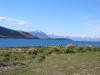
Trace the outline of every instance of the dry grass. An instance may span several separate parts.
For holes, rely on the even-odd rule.
[[[63,54],[51,55],[46,58],[42,63],[35,63],[31,64],[31,67],[27,66],[28,67],[24,67],[20,69],[10,72],[0,74],[1,75],[100,75],[100,52],[86,52],[88,53],[83,53],[67,54]]]

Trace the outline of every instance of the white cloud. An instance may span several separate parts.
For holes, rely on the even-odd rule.
[[[87,19],[89,20],[85,21],[88,28],[88,30],[91,34],[92,32],[92,36],[93,34],[96,38],[96,36],[100,37],[100,20],[95,18],[93,19],[94,18],[90,19]]]
[[[6,20],[7,18],[8,17],[0,16],[0,22],[2,20]]]
[[[0,16],[0,21],[1,21],[12,24],[24,25],[28,23],[24,20],[12,18],[3,16]]]
[[[16,19],[12,18],[7,18],[7,21],[11,23],[22,25],[27,24],[27,22],[23,20]]]

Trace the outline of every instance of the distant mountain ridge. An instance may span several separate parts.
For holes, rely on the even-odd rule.
[[[96,41],[100,42],[100,38],[87,37],[68,37],[70,38],[77,41]]]
[[[29,32],[30,34],[39,38],[40,39],[55,40],[64,40],[73,41],[69,38],[66,38],[62,36],[54,35],[49,35],[42,31],[32,31],[34,32]]]
[[[51,38],[67,38],[67,37],[54,34],[49,34],[48,36]]]
[[[40,39],[48,39],[49,37],[47,34],[41,31],[32,31],[34,32],[29,32],[30,34],[39,38]]]
[[[67,40],[72,41],[70,40],[83,41],[99,41],[100,43],[100,38],[86,37],[74,37],[66,36],[51,34],[53,35],[46,34],[45,32],[41,31],[35,31],[29,32],[19,31],[11,29],[10,29],[0,26],[0,38],[10,38],[23,39],[42,39],[55,40]]]
[[[30,34],[38,37],[41,39],[49,39],[53,40],[51,39],[56,40],[65,40],[63,39],[67,40],[71,40],[70,41],[72,40],[79,41],[100,41],[100,38],[86,37],[76,37],[66,36],[53,34],[46,34],[45,32],[39,31],[32,31],[34,32],[29,32]]]
[[[0,26],[0,38],[13,38],[24,39],[22,38],[27,39],[39,39],[37,37],[33,36],[26,32],[22,31],[18,31],[10,29]]]

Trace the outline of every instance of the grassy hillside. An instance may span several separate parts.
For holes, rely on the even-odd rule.
[[[11,71],[2,73],[0,73],[0,75],[100,75],[100,50],[99,48],[93,51],[94,50],[90,51],[87,51],[89,48],[84,47],[84,49],[87,49],[86,52],[82,51],[80,53],[79,48],[80,47],[75,48],[78,49],[78,52],[75,53],[71,52],[67,53],[63,52],[62,46],[60,49],[61,50],[62,48],[62,51],[61,52],[57,52],[57,53],[54,51],[58,51],[58,46],[57,48],[53,47],[36,47],[34,48],[22,48],[25,52],[25,56],[23,54],[23,53],[19,55],[18,53],[19,58],[20,56],[19,60],[27,61],[27,64],[16,70]],[[32,50],[36,51],[36,49],[39,50],[39,51],[35,58],[34,59],[34,60],[30,58],[33,58],[34,52],[29,52]],[[45,55],[45,60],[41,62],[37,61],[42,59],[39,58],[44,58],[43,55],[44,57]],[[20,59],[24,57],[23,56],[25,57],[26,56],[29,58],[27,59],[28,58]],[[16,49],[20,51],[20,48]],[[26,50],[28,49],[28,52],[25,51]],[[49,53],[52,51],[53,51],[53,53]],[[30,62],[26,60],[28,60],[32,61]],[[49,54],[49,55],[47,54],[48,52]],[[97,48],[96,46],[95,48]],[[17,57],[17,54],[16,55]]]

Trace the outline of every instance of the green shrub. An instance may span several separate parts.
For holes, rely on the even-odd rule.
[[[38,53],[42,53],[48,48],[44,47],[39,47],[38,49]]]
[[[100,51],[100,47],[94,47],[94,51]]]
[[[86,51],[83,46],[78,46],[74,48],[74,51],[77,53],[82,52],[86,52]]]
[[[66,49],[66,53],[75,53],[74,48],[74,46],[70,44],[65,47]]]
[[[84,51],[89,52],[87,51],[92,51],[92,47],[88,46],[86,46],[82,49],[84,49]]]
[[[61,47],[59,53],[60,54],[65,54],[66,52],[66,48],[65,47]]]
[[[10,61],[10,60],[12,56],[11,57],[11,52],[6,52],[4,53],[4,57],[3,61],[7,62]]]
[[[37,59],[39,63],[43,62],[43,61],[46,57],[46,55],[42,53],[38,55],[37,58]]]
[[[100,51],[100,47],[88,46],[76,46],[78,47],[74,47],[76,48],[74,49],[76,53],[79,52],[89,52],[96,51]]]

